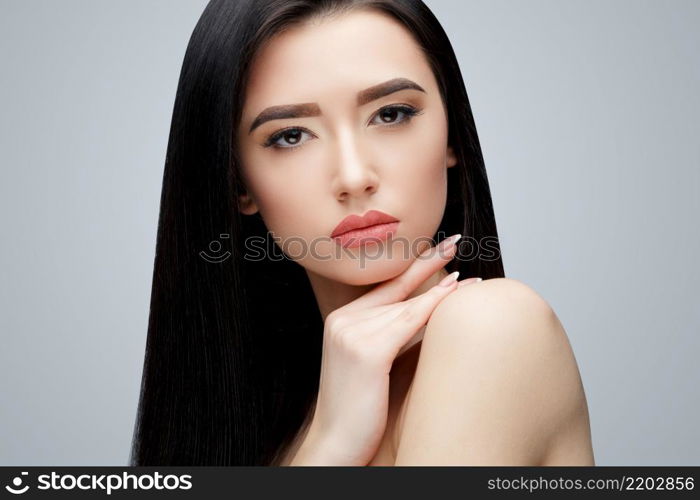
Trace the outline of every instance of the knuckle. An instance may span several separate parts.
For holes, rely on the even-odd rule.
[[[336,332],[334,336],[334,343],[336,347],[345,357],[353,362],[366,367],[372,367],[383,365],[386,360],[386,356],[373,340],[373,336],[369,336],[362,334],[352,327],[343,327]]]
[[[414,288],[410,286],[410,284],[405,280],[400,280],[398,284],[398,286],[399,294],[403,297],[410,295]]]
[[[363,339],[349,328],[346,327],[341,329],[337,332],[336,339],[337,346],[341,349],[341,351],[347,355],[352,359],[357,360],[363,359],[365,354],[366,348],[364,344]]]
[[[352,341],[353,335],[350,327],[346,325],[338,325],[330,332],[333,339],[340,347],[345,347],[353,342]]]
[[[328,331],[333,332],[342,329],[342,325],[344,324],[343,317],[342,315],[334,311],[327,315],[325,322],[325,326]]]
[[[336,318],[337,320],[339,316],[338,310],[337,309],[332,311],[326,316],[326,323],[331,323],[335,322]]]

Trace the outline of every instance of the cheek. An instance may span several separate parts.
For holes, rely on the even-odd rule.
[[[410,134],[395,148],[392,154],[396,155],[392,164],[397,168],[393,169],[392,182],[403,200],[402,204],[407,221],[405,236],[410,238],[423,237],[432,237],[437,230],[444,214],[447,195],[447,130],[439,123],[427,121],[415,129],[415,134]]]
[[[268,229],[278,236],[285,238],[291,236],[303,236],[314,227],[314,223],[309,218],[311,214],[318,213],[314,203],[318,203],[322,198],[316,191],[312,176],[308,176],[288,163],[281,162],[270,169],[263,171],[264,166],[251,179],[251,187],[261,215]]]
[[[444,126],[438,120],[424,120],[411,134],[407,134],[393,150],[396,156],[393,163],[399,167],[401,175],[397,176],[398,181],[413,195],[417,196],[424,200],[431,197],[435,199],[430,203],[441,203],[442,193],[446,191],[447,174],[446,165],[447,134]]]

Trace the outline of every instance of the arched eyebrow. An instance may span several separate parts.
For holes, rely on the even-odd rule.
[[[299,104],[273,106],[264,109],[253,121],[249,130],[249,135],[256,128],[266,122],[271,120],[303,117],[318,116],[321,114],[320,108],[317,103],[303,103]],[[372,101],[401,90],[412,89],[426,93],[423,88],[412,80],[405,78],[395,78],[379,84],[378,84],[361,91],[357,95],[357,105],[361,106]]]

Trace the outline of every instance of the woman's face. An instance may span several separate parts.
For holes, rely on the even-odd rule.
[[[409,31],[391,18],[378,12],[358,11],[335,18],[304,24],[278,35],[264,46],[253,61],[237,139],[247,191],[239,200],[240,211],[248,216],[258,211],[269,231],[286,255],[310,271],[332,280],[355,285],[364,285],[392,278],[407,268],[438,228],[445,208],[447,188],[447,169],[457,161],[447,143],[447,117],[436,82],[429,65]],[[330,236],[340,221],[350,214],[362,215],[371,210],[379,210],[399,220],[395,233],[388,239],[350,248],[344,248]],[[300,106],[295,117],[259,119],[268,107]],[[408,88],[380,90],[383,83],[399,78]]]

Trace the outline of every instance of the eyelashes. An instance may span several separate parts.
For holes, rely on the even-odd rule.
[[[296,149],[305,143],[301,141],[301,137],[305,134],[315,137],[315,135],[303,127],[289,127],[278,131],[269,136],[263,144],[263,147],[286,151]],[[421,114],[423,111],[412,106],[403,104],[399,105],[391,105],[380,108],[370,121],[370,124],[378,117],[386,116],[387,113],[400,115],[403,114],[404,118],[399,121],[386,122],[379,119],[383,127],[393,127],[402,126],[409,123],[414,116]],[[286,146],[279,143],[280,139],[285,139],[288,145]]]

